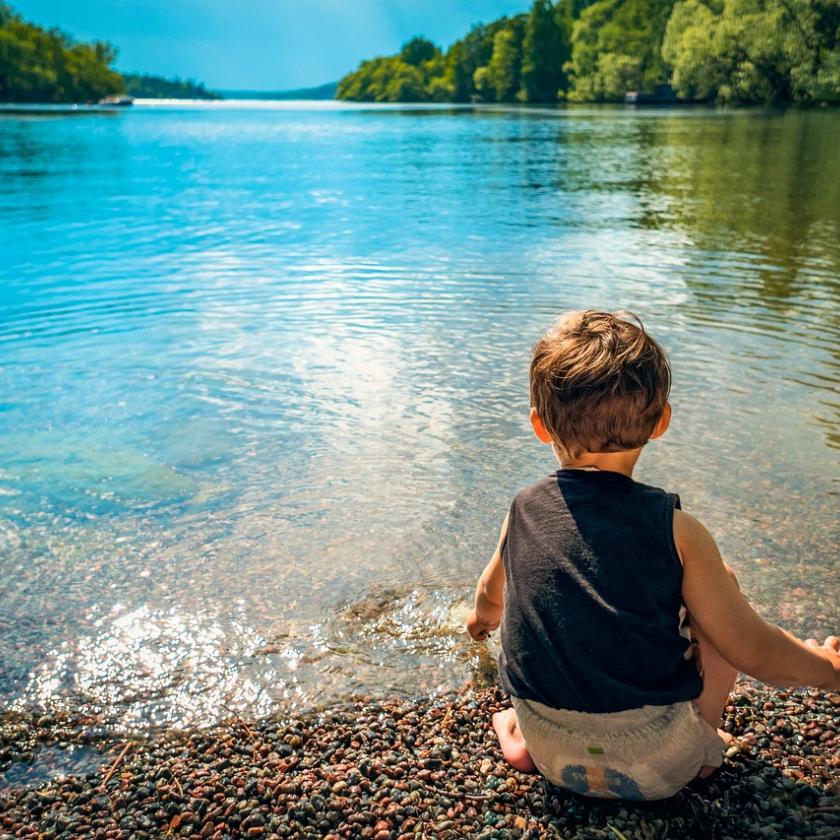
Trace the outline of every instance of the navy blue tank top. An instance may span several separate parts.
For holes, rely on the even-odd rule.
[[[511,505],[503,558],[506,576],[499,665],[501,681],[509,694],[557,708],[594,713],[616,712],[648,705],[666,705],[699,697],[703,685],[694,663],[686,658],[689,641],[680,631],[682,568],[673,538],[673,515],[680,498],[616,472],[563,469],[518,494]]]

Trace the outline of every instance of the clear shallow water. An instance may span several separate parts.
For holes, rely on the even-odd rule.
[[[709,524],[748,593],[767,617],[813,635],[837,630],[840,326],[840,114],[582,109],[565,112],[221,105],[142,106],[114,115],[0,118],[0,703],[94,710],[129,726],[205,724],[234,710],[256,715],[282,705],[321,705],[355,692],[408,693],[457,687],[473,675],[477,658],[461,632],[462,614],[513,493],[555,468],[527,427],[530,343],[556,314],[571,307],[633,308],[670,351],[675,374],[673,427],[640,461],[639,478],[681,492],[685,507]]]

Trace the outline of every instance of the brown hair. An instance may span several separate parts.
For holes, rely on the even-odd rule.
[[[630,312],[612,313],[587,310],[567,313],[542,335],[534,347],[530,373],[531,402],[546,430],[563,452],[574,458],[585,452],[612,452],[638,448],[647,442],[663,412],[670,391],[671,377],[669,363],[662,348],[643,328],[640,319]]]

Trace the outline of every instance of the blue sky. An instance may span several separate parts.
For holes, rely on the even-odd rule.
[[[531,0],[237,0],[27,0],[11,0],[11,5],[26,18],[45,26],[58,26],[80,40],[105,39],[119,48],[118,69],[198,79],[212,88],[274,90],[314,85],[337,79],[367,57],[395,52],[403,41],[420,33],[446,46],[466,32],[471,24],[526,10]]]

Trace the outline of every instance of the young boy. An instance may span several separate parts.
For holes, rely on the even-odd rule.
[[[673,795],[695,776],[706,777],[720,764],[727,737],[718,727],[738,670],[774,685],[840,689],[840,640],[831,635],[821,647],[813,638],[804,643],[760,618],[748,604],[705,526],[680,509],[678,496],[634,481],[632,472],[646,442],[664,435],[671,417],[669,364],[660,346],[629,316],[589,311],[568,313],[535,344],[530,376],[531,423],[538,440],[551,446],[562,468],[516,496],[502,527],[498,547],[479,580],[467,628],[474,639],[483,640],[501,624],[500,676],[514,707],[492,718],[505,758],[519,771],[539,770],[551,782],[581,794],[606,798],[659,799]]]

